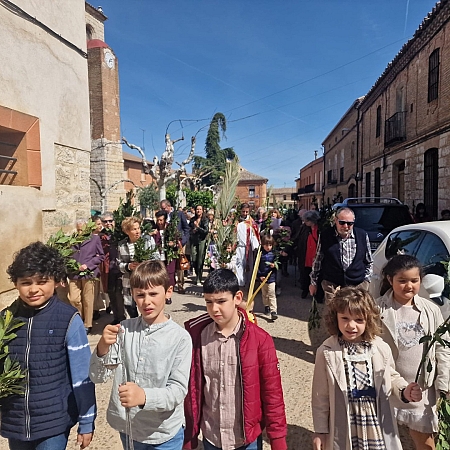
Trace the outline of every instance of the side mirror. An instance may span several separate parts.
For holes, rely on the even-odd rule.
[[[435,274],[428,274],[423,277],[422,282],[422,286],[427,293],[430,299],[438,305],[441,306],[443,305],[443,300],[441,297],[444,289],[445,283],[443,277]]]

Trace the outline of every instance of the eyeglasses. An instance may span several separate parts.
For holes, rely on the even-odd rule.
[[[113,220],[103,220],[103,223],[112,223],[115,221]]]
[[[342,225],[346,225],[350,227],[354,225],[355,222],[354,221],[352,222],[350,221],[338,220],[339,225],[344,226]]]

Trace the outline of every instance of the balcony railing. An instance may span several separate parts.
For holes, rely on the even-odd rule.
[[[313,184],[306,185],[304,189],[305,189],[305,193],[311,193],[315,192],[315,183],[311,183]]]
[[[385,146],[393,145],[396,143],[406,140],[406,111],[398,112],[385,121],[385,136],[384,140]]]

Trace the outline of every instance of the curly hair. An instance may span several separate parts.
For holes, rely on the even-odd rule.
[[[343,314],[347,312],[353,316],[361,317],[366,321],[365,330],[362,335],[362,339],[369,342],[373,340],[377,335],[381,334],[380,321],[380,315],[379,310],[374,301],[373,297],[366,290],[352,286],[347,286],[337,290],[333,298],[329,303],[324,319],[328,330],[331,335],[341,335],[338,325],[337,313]]]
[[[7,273],[13,283],[17,283],[18,279],[38,275],[51,278],[57,283],[65,279],[67,276],[66,268],[64,259],[57,249],[51,247],[39,241],[28,245],[20,250],[14,255],[14,259],[11,265],[7,268]]]
[[[142,221],[140,217],[132,216],[130,217],[126,217],[121,223],[121,227],[124,233],[126,233],[132,229],[135,223],[139,223],[137,224],[141,225]]]

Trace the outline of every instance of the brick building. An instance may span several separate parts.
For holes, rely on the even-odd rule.
[[[359,161],[359,156],[357,152],[358,138],[358,124],[359,106],[363,98],[359,98],[353,102],[350,107],[338,122],[325,139],[322,144],[324,151],[324,202],[329,205],[338,198],[339,202],[342,198],[358,196],[358,189],[357,182],[360,178],[360,174],[358,169]]]
[[[446,38],[450,32],[450,1],[441,0],[424,20],[411,40],[407,42],[379,78],[360,104],[360,146],[362,183],[361,190],[363,194],[377,196],[394,196],[408,204],[411,208],[419,202],[424,202],[429,213],[436,219],[440,210],[450,207],[450,202],[448,198],[450,166],[450,42]]]
[[[320,209],[323,205],[324,169],[323,163],[324,159],[323,157],[319,157],[300,169],[300,177],[296,181],[297,204],[296,205],[297,209],[310,209],[312,204],[315,202]]]
[[[126,181],[125,184],[125,190],[127,191],[152,184],[154,181],[153,177],[149,174],[146,174],[143,170],[142,162],[142,158],[136,156],[127,152],[122,152],[123,158],[123,177],[125,180],[129,180],[132,182]],[[149,166],[151,167],[152,163],[148,162]]]
[[[118,60],[112,49],[104,41],[104,23],[107,19],[103,12],[86,3],[86,31],[88,62],[90,117],[91,141],[91,152],[90,156],[91,168],[90,179],[91,209],[103,212],[117,208],[120,197],[125,198],[124,175],[124,167],[120,129],[120,107],[118,65]]]
[[[295,195],[294,195],[297,191],[295,187],[285,187],[281,188],[273,188],[270,192],[269,206],[276,208],[280,207],[282,204],[286,208],[290,209],[296,207]]]
[[[261,206],[264,206],[267,195],[267,185],[268,179],[265,178],[259,175],[254,174],[241,167],[240,168],[239,181],[236,190],[236,194],[239,198],[241,202],[249,203],[251,211]]]

